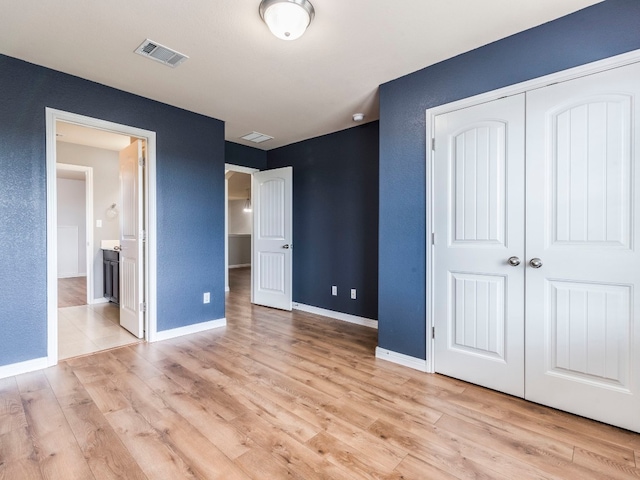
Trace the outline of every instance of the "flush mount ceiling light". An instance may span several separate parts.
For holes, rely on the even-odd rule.
[[[315,13],[314,8],[308,0],[262,0],[259,9],[260,16],[267,25],[272,33],[277,37],[284,40],[294,40],[302,36],[314,17]]]

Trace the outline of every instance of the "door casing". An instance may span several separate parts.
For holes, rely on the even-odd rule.
[[[150,342],[155,341],[157,334],[157,308],[156,213],[156,132],[45,107],[46,131],[46,163],[47,211],[47,365],[52,366],[58,363],[58,310],[57,275],[57,212],[56,201],[57,197],[56,180],[56,122],[60,121],[108,131],[145,140],[147,147],[146,165],[144,171],[145,178],[143,195],[145,199],[144,204],[145,216],[144,229],[146,233],[146,243],[144,265],[144,296],[147,306],[145,318],[145,339]]]
[[[434,260],[434,242],[443,240],[436,238],[433,224],[434,192],[434,157],[433,144],[435,133],[435,119],[438,115],[496,100],[502,97],[522,93],[555,83],[565,81],[634,63],[640,61],[640,49],[630,52],[583,65],[478,95],[435,107],[426,110],[426,137],[427,141],[426,156],[426,240],[426,305],[426,349],[427,353],[426,364],[426,372],[434,373],[435,359],[433,286]]]

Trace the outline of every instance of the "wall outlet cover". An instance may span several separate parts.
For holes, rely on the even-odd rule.
[[[351,289],[351,299],[356,299],[356,289]]]
[[[337,286],[332,286],[331,289],[332,296],[337,296],[338,294],[337,290]]]
[[[203,303],[206,304],[210,303],[210,292],[205,292],[203,296]]]

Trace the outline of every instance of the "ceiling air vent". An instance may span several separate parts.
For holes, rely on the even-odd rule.
[[[164,64],[173,68],[174,68],[190,57],[161,45],[158,43],[151,40],[147,39],[134,51],[136,53]]]
[[[241,137],[240,138],[256,143],[261,143],[268,140],[273,139],[274,137],[257,132],[252,132],[248,134]]]

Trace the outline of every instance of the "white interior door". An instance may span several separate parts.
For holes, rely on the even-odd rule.
[[[292,167],[281,168],[254,173],[252,187],[253,230],[252,265],[252,303],[290,311],[292,307],[292,182],[293,171]]]
[[[527,219],[526,398],[541,403],[640,432],[640,203],[640,83],[640,63],[527,92]],[[541,266],[534,268],[527,262],[540,259]]]
[[[435,243],[434,248],[435,368],[437,372],[521,397],[524,393],[524,108],[524,95],[522,94],[437,116],[435,122],[434,217]]]
[[[142,184],[143,178],[142,169],[143,159],[142,144],[141,140],[136,140],[120,152],[120,195],[121,199],[120,224],[120,263],[119,267],[120,289],[120,325],[137,337],[142,338],[144,334],[144,317],[142,293],[143,289],[143,250],[142,231],[143,219],[142,196],[143,189]]]

